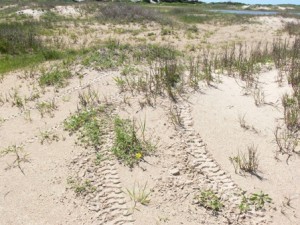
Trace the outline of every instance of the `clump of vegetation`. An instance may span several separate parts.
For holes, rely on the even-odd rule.
[[[278,158],[278,154],[287,155],[286,163],[289,159],[293,154],[300,154],[300,152],[295,149],[297,148],[299,141],[299,135],[298,133],[285,128],[283,128],[277,127],[274,133],[276,143],[278,148],[276,158]]]
[[[239,204],[239,208],[242,213],[244,213],[250,210],[252,206],[253,206],[255,210],[262,210],[265,206],[267,203],[271,203],[272,201],[268,194],[264,194],[261,190],[260,192],[251,194],[248,198],[244,193],[243,195],[241,203]]]
[[[256,174],[258,170],[258,163],[257,148],[253,145],[252,145],[248,147],[248,151],[247,154],[241,154],[239,151],[238,155],[234,157],[230,157],[230,160],[234,167],[236,173],[240,172],[247,172],[252,174]]]
[[[46,72],[48,73],[43,73],[39,79],[39,82],[41,86],[53,86],[62,87],[66,85],[67,83],[67,79],[71,78],[72,77],[72,73],[71,72],[67,70],[63,70],[55,69],[54,71]]]
[[[293,22],[289,22],[285,25],[284,30],[284,31],[288,32],[289,35],[300,35],[300,26],[299,22],[297,23]]]
[[[113,3],[103,6],[100,10],[100,14],[97,18],[102,19],[108,20],[112,22],[117,22],[121,23],[128,22],[154,21],[160,23],[170,23],[170,20],[166,18],[158,11],[154,9],[148,8],[141,6],[131,4],[119,3]]]
[[[137,134],[137,130],[134,121],[126,120],[120,119],[122,118],[116,117],[114,123],[115,139],[114,144],[112,148],[112,151],[120,161],[131,168],[135,165],[139,163],[145,156],[150,154],[154,150],[154,146],[148,141],[146,140],[142,134],[143,138],[139,138]],[[143,125],[141,133],[144,134],[145,130],[145,126]]]
[[[170,60],[179,55],[179,52],[170,47],[166,46],[154,45],[139,45],[135,46],[127,44],[122,44],[118,41],[114,39],[109,39],[103,43],[99,49],[95,50],[83,57],[82,63],[87,66],[91,66],[97,69],[101,70],[112,69],[116,69],[124,65],[132,63],[151,62],[158,60]]]
[[[70,134],[77,133],[78,131],[78,138],[82,145],[86,147],[91,146],[97,149],[101,145],[102,141],[101,138],[103,135],[105,131],[105,126],[106,122],[101,115],[103,115],[105,111],[102,106],[97,108],[88,109],[84,109],[71,116],[64,121],[64,126],[66,130],[70,132]]]
[[[43,145],[46,141],[46,143],[51,144],[53,141],[57,141],[55,142],[59,141],[59,136],[55,133],[52,131],[41,131],[40,134],[40,143]]]
[[[13,55],[17,54],[28,53],[36,51],[41,47],[41,43],[35,30],[36,25],[32,22],[29,23],[27,22],[23,23],[0,23],[0,53],[5,54],[9,54]]]
[[[54,100],[50,101],[46,101],[38,102],[37,104],[37,108],[40,113],[40,114],[42,118],[47,114],[51,117],[55,117],[54,116],[53,112],[57,109],[57,106]]]
[[[215,214],[220,211],[223,207],[224,206],[222,202],[221,201],[220,197],[217,196],[212,190],[208,189],[208,190],[201,191],[200,195],[195,196],[195,200],[202,206],[208,209],[213,211]]]
[[[150,203],[150,200],[149,195],[152,193],[149,191],[147,191],[147,184],[146,182],[144,186],[137,185],[139,186],[137,188],[135,184],[132,190],[130,190],[126,188],[126,190],[129,196],[134,203],[133,210],[137,208],[136,207],[137,203],[141,203],[139,204],[146,206]]]
[[[0,158],[5,156],[8,155],[12,155],[16,158],[15,159],[10,166],[9,164],[8,167],[5,169],[9,169],[13,168],[18,167],[23,174],[24,174],[24,172],[21,166],[22,162],[23,163],[29,162],[28,158],[28,154],[24,152],[24,150],[23,146],[12,145],[0,150]]]
[[[89,193],[92,193],[96,191],[96,187],[91,184],[93,183],[89,180],[82,180],[78,178],[77,179],[69,178],[68,178],[67,182],[70,186],[72,190],[73,189],[77,196],[78,195],[85,195]]]

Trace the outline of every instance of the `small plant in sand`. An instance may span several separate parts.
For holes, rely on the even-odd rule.
[[[57,106],[54,100],[50,101],[46,101],[40,102],[37,103],[37,108],[40,113],[40,114],[42,118],[47,114],[51,117],[55,117],[54,116],[53,112],[57,109]]]
[[[79,178],[76,179],[69,177],[67,181],[67,182],[70,186],[70,187],[76,194],[77,195],[85,195],[89,193],[92,193],[96,191],[96,187],[91,184],[93,183],[89,180],[83,180]]]
[[[21,166],[21,163],[24,163],[29,162],[28,158],[28,154],[24,153],[24,150],[22,146],[12,145],[13,146],[8,146],[8,147],[1,150],[0,151],[0,158],[9,155],[13,155],[15,156],[15,160],[12,162],[13,163],[6,168],[8,169],[13,168],[17,166],[24,175],[24,172]]]
[[[212,210],[214,214],[215,214],[220,211],[223,207],[224,206],[219,197],[210,189],[206,190],[202,190],[200,194],[195,196],[195,199],[199,204],[207,209]]]
[[[262,88],[256,87],[255,87],[253,91],[253,96],[255,103],[256,106],[260,106],[264,104],[265,103],[265,99],[264,92],[260,89]]]
[[[121,162],[130,167],[132,167],[136,164],[143,160],[144,156],[148,155],[154,150],[154,146],[148,141],[143,138],[139,138],[137,133],[137,129],[134,121],[126,120],[120,119],[122,118],[117,117],[114,122],[115,140],[112,151]],[[142,127],[142,135],[144,138],[145,127]]]
[[[57,141],[55,142],[59,141],[59,136],[55,133],[52,131],[41,131],[40,134],[40,143],[43,144],[46,142],[46,143],[50,144],[54,141]]]
[[[138,184],[139,185],[134,184],[134,186],[132,190],[130,190],[127,188],[126,187],[126,191],[130,198],[134,203],[133,210],[137,209],[137,203],[141,203],[140,204],[145,206],[149,205],[150,201],[149,195],[150,197],[151,192],[147,190],[147,183],[144,184],[146,185],[142,185],[142,186]]]
[[[98,166],[104,161],[110,158],[108,157],[103,154],[99,152],[96,153],[96,158],[94,160],[95,165]]]
[[[253,193],[249,198],[251,205],[254,205],[256,211],[257,210],[263,209],[266,203],[271,203],[272,201],[272,200],[269,196],[268,194],[264,194],[262,191],[258,193]]]
[[[290,95],[286,94],[282,97],[282,104],[284,108],[284,115],[285,123],[288,129],[291,130],[296,130],[299,126],[299,121],[300,117],[299,112],[299,107],[297,98],[293,96],[288,96]]]
[[[32,122],[31,111],[30,110],[26,110],[24,113],[24,118],[26,121],[31,123]]]
[[[258,164],[257,147],[256,147],[253,145],[252,145],[248,147],[248,149],[247,153],[242,153],[241,155],[240,151],[237,156],[229,158],[235,169],[236,174],[237,173],[242,172],[247,172],[253,174],[255,174],[258,170]]]
[[[175,104],[173,107],[170,107],[169,112],[169,116],[171,121],[175,128],[180,127],[184,126],[183,125],[183,122],[180,116],[180,114],[179,110],[176,106]]]
[[[96,92],[98,91],[92,90],[90,87],[87,92],[79,93],[79,97],[78,95],[79,101],[79,105],[84,108],[93,107],[100,104],[101,103],[100,100],[99,94]]]
[[[238,118],[239,119],[240,127],[241,127],[246,130],[249,130],[250,128],[249,124],[248,126],[245,119],[245,113],[243,116],[239,115]]]
[[[287,155],[287,157],[286,161],[288,162],[289,158],[294,154],[299,154],[300,156],[300,151],[297,151],[296,149],[299,143],[299,134],[288,129],[278,127],[276,127],[274,134],[276,143],[278,148],[276,155],[276,158],[278,158],[278,154]]]
[[[255,210],[262,210],[265,206],[267,203],[271,203],[272,201],[268,194],[264,194],[261,190],[260,192],[251,194],[250,196],[246,196],[244,192],[242,198],[240,205],[239,203],[239,208],[241,213],[244,213],[250,210],[253,206]]]
[[[25,100],[23,99],[22,98],[19,94],[18,90],[16,89],[15,88],[14,92],[11,97],[12,99],[12,106],[17,106],[19,108],[24,108],[25,106]]]

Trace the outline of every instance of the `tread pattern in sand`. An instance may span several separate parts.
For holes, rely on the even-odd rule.
[[[84,196],[85,203],[89,210],[94,211],[93,224],[102,224],[115,225],[124,224],[128,225],[133,224],[132,215],[128,211],[122,188],[120,184],[120,179],[115,164],[116,161],[110,150],[113,144],[113,133],[109,132],[106,136],[103,137],[106,141],[101,147],[98,152],[103,158],[98,166],[95,163],[95,153],[86,152],[74,159],[71,165],[71,170],[76,171],[78,178],[82,180],[90,180],[92,185],[96,190]]]
[[[189,166],[201,174],[205,175],[205,181],[198,181],[201,185],[200,189],[211,189],[217,193],[225,204],[225,207],[222,212],[225,218],[230,219],[230,223],[237,224],[264,224],[268,222],[262,212],[254,211],[249,212],[241,218],[239,214],[238,207],[241,201],[242,195],[242,191],[235,183],[209,154],[203,141],[196,132],[193,127],[193,119],[191,115],[191,109],[188,102],[179,102],[178,105],[182,124],[181,134],[182,142],[186,152],[188,153],[188,162]]]

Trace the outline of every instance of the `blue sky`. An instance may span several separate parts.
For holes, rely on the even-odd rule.
[[[248,4],[295,4],[299,5],[300,4],[300,0],[232,0],[232,2],[240,2]],[[208,2],[220,2],[229,1],[227,0],[203,0],[201,1]]]

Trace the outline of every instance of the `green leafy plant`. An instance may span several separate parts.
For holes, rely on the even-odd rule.
[[[115,138],[114,147],[113,145],[112,151],[116,156],[122,162],[130,167],[132,167],[136,164],[152,151],[154,148],[150,143],[142,138],[143,139],[138,138],[137,131],[134,121],[126,120],[120,119],[122,118],[117,117],[114,122]]]
[[[258,210],[262,209],[265,205],[267,203],[271,203],[272,201],[272,200],[269,196],[268,194],[264,194],[261,190],[261,192],[252,194],[251,195],[249,198],[251,204],[254,205],[256,210]]]
[[[81,180],[80,178],[74,179],[70,177],[69,177],[67,181],[67,182],[70,186],[72,190],[73,189],[77,196],[78,195],[85,195],[89,193],[92,193],[96,191],[96,187],[91,184],[93,183],[89,180]]]
[[[241,213],[245,213],[250,210],[253,206],[255,210],[260,210],[264,208],[266,203],[271,203],[272,201],[268,194],[264,194],[261,190],[260,192],[251,194],[250,196],[246,196],[245,193],[243,193],[241,203],[239,204],[239,208]]]
[[[101,115],[104,111],[102,107],[97,107],[99,108],[85,109],[83,110],[76,113],[77,114],[72,115],[64,121],[64,125],[65,129],[69,131],[71,135],[72,134],[78,132],[79,136],[78,138],[81,143],[86,147],[88,146],[92,146],[96,148],[102,143],[101,138],[103,134],[103,132],[102,127],[107,123],[101,117]]]
[[[66,85],[67,83],[67,79],[68,79],[73,76],[71,72],[67,70],[63,70],[55,69],[56,70],[47,73],[43,73],[39,79],[39,82],[41,86],[53,86],[62,87]]]
[[[212,190],[208,189],[208,190],[201,191],[200,195],[195,196],[195,198],[200,205],[206,208],[211,210],[215,213],[216,213],[222,209],[224,205],[223,204],[221,201],[221,200]]]

